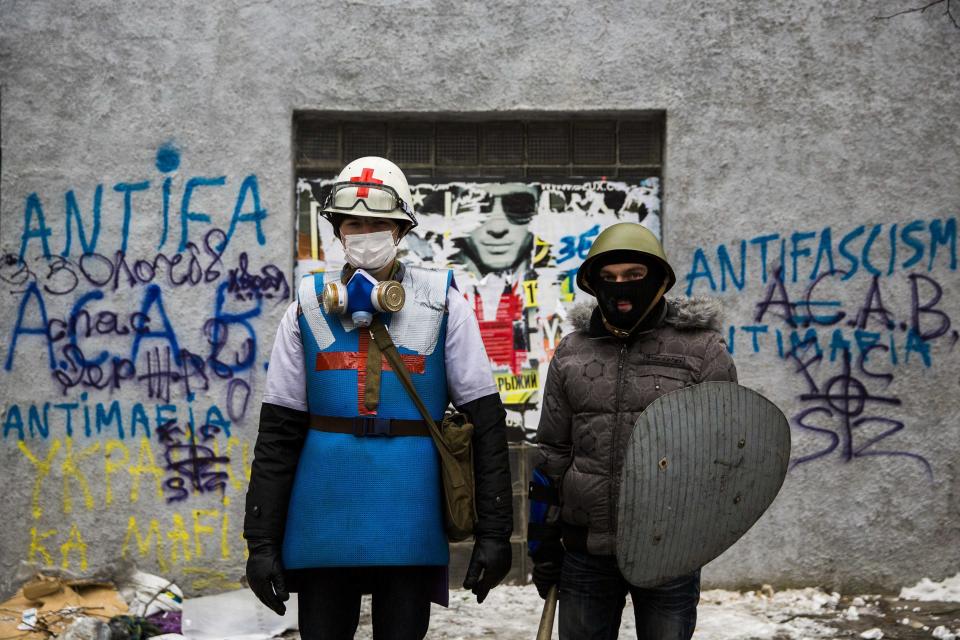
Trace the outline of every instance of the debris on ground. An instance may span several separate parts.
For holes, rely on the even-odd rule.
[[[132,570],[116,577],[115,585],[100,578],[37,574],[25,582],[15,597],[0,605],[0,640],[219,640],[242,637],[246,640],[297,639],[297,596],[292,593],[283,618],[262,605],[248,588],[195,598],[184,598],[179,587],[163,577]],[[702,591],[694,640],[812,640],[824,638],[875,640],[894,638],[905,640],[960,640],[960,574],[937,583],[925,577],[914,586],[901,588],[899,595],[845,595],[817,588],[779,590],[767,583],[755,591],[706,590]],[[538,626],[543,602],[532,585],[499,587],[491,592],[484,604],[478,606],[472,593],[461,590],[451,591],[449,608],[433,606],[429,636],[437,640],[466,640],[490,636],[502,640],[527,640]],[[372,639],[370,597],[363,597],[357,640]],[[636,637],[631,601],[627,597],[619,637]]]
[[[183,592],[174,582],[162,577],[136,570],[120,579],[120,593],[129,605],[131,615],[148,618],[156,614],[166,612],[178,612],[182,610]]]
[[[92,618],[105,623],[115,616],[126,614],[128,610],[126,603],[112,584],[86,579],[66,580],[62,578],[43,575],[38,575],[23,586],[14,596],[0,605],[0,638],[14,638],[27,640],[42,639],[61,636],[71,625],[83,618]]]
[[[64,640],[113,640],[109,625],[100,620],[90,617],[82,617],[77,619],[67,628],[65,632],[58,637]]]
[[[216,595],[187,599],[183,602],[182,623],[182,634],[193,640],[218,640],[242,636],[244,640],[267,640],[297,626],[297,599],[293,594],[286,604],[286,612],[284,616],[279,616],[260,602],[249,588],[244,588]]]

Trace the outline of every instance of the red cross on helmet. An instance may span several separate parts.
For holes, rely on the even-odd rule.
[[[411,193],[406,178],[398,166],[385,158],[370,156],[357,159],[346,165],[336,178],[322,206],[321,215],[330,221],[337,233],[338,224],[335,220],[336,215],[383,218],[394,220],[399,224],[401,238],[417,224],[412,205]]]

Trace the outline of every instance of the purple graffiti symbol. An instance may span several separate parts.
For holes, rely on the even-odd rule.
[[[894,406],[902,404],[898,398],[877,396],[871,395],[861,381],[851,374],[851,357],[849,351],[844,351],[842,371],[839,375],[830,378],[824,386],[824,391],[803,394],[799,397],[803,401],[823,401],[841,418],[843,429],[843,455],[845,460],[850,461],[854,458],[851,418],[856,418],[862,414],[868,402],[875,402]]]

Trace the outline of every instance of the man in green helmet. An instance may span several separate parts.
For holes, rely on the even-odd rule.
[[[719,304],[708,300],[668,300],[664,296],[677,279],[656,237],[647,228],[635,223],[618,223],[601,232],[576,276],[578,287],[597,298],[596,303],[575,307],[571,315],[575,330],[561,341],[549,366],[539,427],[535,480],[538,498],[549,505],[544,523],[530,529],[531,555],[534,562],[533,579],[542,597],[559,584],[559,632],[561,640],[617,639],[626,593],[631,593],[639,638],[691,638],[695,626],[699,589],[699,571],[653,588],[638,588],[629,584],[620,573],[615,556],[617,500],[623,458],[633,426],[646,406],[663,394],[706,381],[737,381],[736,370],[720,333]]]

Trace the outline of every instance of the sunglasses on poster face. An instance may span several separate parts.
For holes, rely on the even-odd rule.
[[[481,213],[488,213],[492,212],[496,200],[500,199],[500,206],[507,218],[517,224],[528,224],[537,211],[537,198],[530,192],[514,192],[512,193],[494,195],[488,194],[479,201],[479,209]]]

